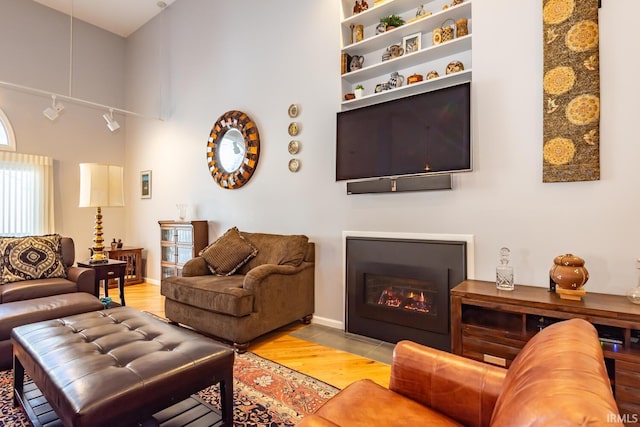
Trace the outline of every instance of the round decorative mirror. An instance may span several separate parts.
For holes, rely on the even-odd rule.
[[[233,110],[227,112],[217,119],[210,133],[207,145],[207,156],[209,169],[214,181],[224,188],[233,189],[243,186],[252,177],[258,162],[259,156],[260,140],[257,127],[247,114],[240,111]]]

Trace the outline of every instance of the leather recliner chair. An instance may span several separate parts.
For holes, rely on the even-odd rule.
[[[573,319],[554,324],[535,335],[520,352],[508,370],[406,341],[398,343],[394,351],[389,390],[367,379],[351,384],[328,401],[313,414],[304,418],[298,425],[302,427],[325,426],[461,426],[601,426],[622,425],[604,362],[603,354],[596,330],[590,323],[581,319]]]

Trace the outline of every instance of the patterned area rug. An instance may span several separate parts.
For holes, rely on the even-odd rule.
[[[323,403],[337,393],[338,389],[323,382],[251,353],[236,354],[234,366],[234,426],[292,426],[306,415],[313,412]],[[0,427],[29,426],[28,420],[21,408],[14,408],[12,402],[12,370],[0,371]],[[219,408],[219,395],[217,385],[197,393],[201,398]]]

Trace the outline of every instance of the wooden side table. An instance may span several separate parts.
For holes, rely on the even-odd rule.
[[[125,306],[124,288],[125,282],[125,276],[127,265],[127,261],[122,261],[109,259],[108,262],[92,264],[88,261],[76,263],[80,267],[91,268],[95,270],[95,287],[94,291],[96,296],[99,297],[100,291],[99,292],[101,281],[104,285],[104,296],[108,298],[109,279],[118,279],[119,294],[121,306]]]
[[[125,285],[129,285],[143,283],[142,272],[142,252],[143,248],[133,247],[122,247],[124,248],[110,249],[105,248],[104,251],[108,258],[127,262],[127,264],[124,281]]]

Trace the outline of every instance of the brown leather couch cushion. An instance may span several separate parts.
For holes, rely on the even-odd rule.
[[[60,294],[72,293],[78,291],[76,283],[64,278],[50,278],[46,279],[30,280],[10,283],[0,286],[0,302],[3,304]]]
[[[589,323],[581,319],[573,319],[549,326],[532,338],[518,355],[508,370],[500,396],[496,404],[491,422],[491,426],[534,425],[534,424],[560,426],[571,425],[601,425],[613,414],[619,414],[613,397],[596,329]]]
[[[351,384],[340,392],[341,399],[331,399],[321,407],[321,417],[333,423],[343,426],[381,427],[414,426],[462,426],[451,418],[441,414],[430,408],[408,399],[369,380],[362,380]],[[314,425],[310,421],[305,418],[305,425]]]

